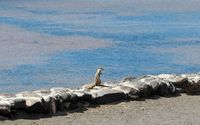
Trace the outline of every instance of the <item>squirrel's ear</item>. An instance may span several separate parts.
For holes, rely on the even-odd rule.
[[[101,67],[100,69],[103,70],[105,69]]]

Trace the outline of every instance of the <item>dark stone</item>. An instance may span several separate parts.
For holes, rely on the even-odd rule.
[[[3,116],[1,116],[0,114],[0,120],[8,120],[10,118]]]
[[[140,96],[145,98],[151,96],[153,92],[153,88],[149,85],[144,83],[138,83],[138,87],[140,94]]]
[[[124,92],[127,98],[130,99],[139,99],[140,97],[140,92],[136,89],[128,86],[122,85],[120,85],[113,88],[114,89]]]
[[[168,85],[165,83],[160,83],[160,86],[158,90],[158,94],[161,96],[169,96],[170,94],[168,90]]]
[[[56,108],[56,102],[55,98],[51,97],[50,96],[48,100],[45,100],[44,105],[43,103],[44,107],[44,113],[51,114],[56,114],[57,109]]]
[[[73,95],[74,93],[78,98],[79,101],[88,101],[92,100],[92,95],[83,91],[73,91]]]
[[[9,101],[1,100],[0,101],[0,115],[6,116],[10,116],[11,114],[11,103]]]
[[[39,101],[37,102],[32,105],[27,107],[28,112],[31,113],[42,113],[44,111],[43,106],[44,101],[41,102]]]
[[[150,87],[151,86],[153,90],[153,94],[157,94],[158,88],[159,90],[160,85],[159,81],[153,80],[155,81],[151,81],[150,83]]]
[[[56,107],[57,111],[65,111],[66,109],[64,105],[64,103],[62,99],[60,100],[56,100]]]
[[[103,104],[110,103],[116,101],[122,100],[125,99],[125,95],[122,91],[111,89],[101,89],[103,90],[98,90],[94,92],[90,93],[93,95],[93,98],[91,102],[93,104]]]
[[[200,83],[194,83],[192,84],[186,88],[185,89],[186,94],[191,95],[200,95]]]
[[[63,100],[65,102],[66,101],[70,101],[71,99],[72,98],[70,93],[60,92],[55,94],[54,95],[54,96],[57,102],[57,100]]]
[[[187,78],[181,77],[180,78],[176,78],[178,79],[174,82],[171,82],[172,84],[178,88],[182,88],[183,89],[188,87],[189,85],[190,87],[190,83],[189,83]]]
[[[71,93],[71,97],[69,101],[72,102],[77,102],[78,100],[78,96],[75,94]]]
[[[11,109],[25,109],[26,107],[26,100],[21,98],[13,98],[12,101],[11,105]]]
[[[15,119],[26,119],[31,118],[30,115],[27,111],[23,110],[17,110],[14,115],[15,115]]]
[[[161,96],[168,96],[175,95],[177,91],[175,90],[177,90],[173,84],[169,82],[165,81],[166,82],[161,82],[158,90],[158,94]]]
[[[33,113],[42,113],[44,110],[43,105],[45,102],[43,98],[37,94],[33,92],[27,92],[29,91],[25,92],[24,92],[16,94],[16,95],[18,98],[22,98],[22,99],[26,100],[26,108],[28,112]]]

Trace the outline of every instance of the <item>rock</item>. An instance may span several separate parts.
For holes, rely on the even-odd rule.
[[[153,91],[152,94],[157,94],[158,90],[160,86],[160,81],[155,81],[157,80],[150,82],[150,84],[148,84],[152,87]]]
[[[16,109],[14,110],[18,109],[17,110],[21,109],[25,109],[26,107],[26,100],[22,98],[21,98],[13,97],[15,98],[8,99],[11,103],[11,109]]]
[[[37,90],[32,93],[34,93],[38,95],[44,99],[43,107],[44,111],[44,113],[52,114],[56,114],[57,109],[56,108],[56,101],[55,96],[50,89],[40,89],[42,90]]]
[[[115,87],[112,89],[118,90],[124,92],[124,93],[127,97],[129,99],[139,99],[140,97],[140,92],[138,90],[128,86],[123,85],[119,85]]]
[[[139,81],[152,87],[153,91],[152,94],[157,94],[158,89],[160,85],[161,81],[158,77],[154,76],[153,76],[147,75],[149,76],[146,76],[139,80]]]
[[[30,119],[31,118],[31,114],[30,114],[27,112],[23,110],[18,110],[15,114],[15,119]]]
[[[36,93],[27,91],[28,92],[22,92],[15,95],[18,97],[26,100],[26,108],[29,112],[34,113],[42,113],[44,109],[43,110],[44,99],[40,96],[37,94]]]
[[[20,109],[25,109],[26,107],[25,100],[23,99],[21,99],[15,96],[16,95],[6,94],[0,94],[0,115],[3,115],[11,118],[16,111]]]
[[[140,93],[140,97],[142,97],[146,98],[152,95],[153,91],[153,89],[150,85],[143,83],[138,82],[138,88]]]
[[[80,102],[70,103],[72,102],[67,103],[67,101],[65,104],[65,108],[70,111],[71,110],[82,108],[84,107],[84,103]]]
[[[160,84],[158,91],[158,95],[163,96],[168,96],[175,95],[177,91],[176,90],[175,86],[171,83],[167,81],[162,81]]]
[[[76,101],[78,97],[73,93],[71,89],[65,88],[52,88],[49,90],[41,90],[33,91],[36,93],[41,96],[44,100],[45,101],[44,105],[44,109],[45,113],[51,114],[55,114],[57,110],[60,111],[64,111],[69,108],[65,105],[68,103],[76,102]]]
[[[119,81],[108,81],[110,82],[105,82],[101,85],[107,87],[112,88],[118,85],[119,83]]]
[[[187,87],[188,85],[189,87],[188,78],[187,77],[183,75],[179,76],[174,74],[160,74],[162,75],[158,75],[158,77],[173,84],[175,86],[179,88],[182,88],[183,89]]]
[[[99,90],[98,90],[90,92],[90,94],[91,94],[93,98],[91,102],[93,104],[103,104],[110,103],[115,101],[119,101],[120,100],[125,99],[125,95],[122,91],[111,89],[101,89]]]
[[[159,78],[164,79],[168,79],[172,78],[176,76],[175,74],[162,74],[158,75]]]
[[[11,109],[25,109],[26,107],[26,100],[15,96],[16,95],[6,94],[0,94],[0,100],[8,101],[11,105]]]
[[[137,78],[135,77],[127,77],[122,80],[123,82],[128,81],[133,81]]]
[[[56,106],[56,102],[55,98],[51,97],[47,100],[49,101],[45,101],[44,108],[44,112],[50,114],[54,114],[52,115],[56,114],[57,110]]]
[[[189,86],[186,88],[185,87],[185,92],[189,95],[200,95],[200,83],[198,82],[199,83],[194,83]]]
[[[178,84],[177,85],[185,82],[185,77],[183,80],[182,77],[179,77],[174,75],[164,74],[160,74],[162,75],[154,76],[149,76],[142,79],[140,81],[147,84],[151,86],[153,90],[153,94],[157,94],[161,96],[164,96],[175,95],[177,91],[175,90],[177,90],[175,86],[174,85],[174,84]],[[187,78],[186,81],[187,83]]]
[[[57,110],[64,111],[65,111],[65,109],[64,102],[68,102],[74,99],[76,97],[71,97],[74,95],[71,94],[71,90],[67,88],[51,88],[50,90],[52,91],[52,95],[55,99],[56,100],[56,104]]]
[[[71,92],[71,89],[65,88],[53,88],[49,89],[52,91],[52,96],[53,94],[56,100],[61,100],[61,98],[64,102],[67,101],[73,101],[77,100],[78,97],[74,94]]]
[[[188,84],[185,88],[184,86],[183,92],[185,92],[189,95],[199,95],[200,93],[200,74],[199,73],[195,74],[184,74],[180,76],[187,77],[188,81]]]
[[[56,109],[59,111],[63,111],[68,110],[70,109],[70,105],[73,103],[76,103],[78,101],[79,97],[83,99],[83,98],[86,99],[87,97],[88,96],[80,92],[73,93],[74,90],[73,90],[66,88],[53,88],[49,90],[53,91],[52,92],[53,97],[55,98],[56,104]]]
[[[168,90],[168,85],[164,83],[161,83],[159,89],[158,90],[158,94],[161,96],[169,96],[170,94]]]
[[[125,81],[123,81],[119,84],[122,85],[127,86],[132,88],[140,92],[140,97],[145,97],[145,98],[150,96],[153,92],[153,88],[149,85],[150,84],[143,81],[146,76],[143,77],[137,78],[133,80],[129,81],[131,80]]]
[[[139,90],[138,86],[136,82],[128,81],[123,81],[118,84],[121,85],[122,85],[130,87],[135,89],[139,91]]]
[[[6,116],[10,116],[11,114],[11,103],[8,101],[4,100],[0,100],[0,115]]]
[[[41,96],[45,95],[49,95],[53,92],[49,89],[39,89],[41,90],[32,91],[35,93]]]
[[[0,120],[8,120],[8,117],[2,116],[0,114]]]
[[[79,90],[75,90],[71,92],[74,94],[78,97],[78,101],[88,101],[92,100],[92,95],[84,91]]]
[[[199,83],[200,81],[200,74],[184,74],[180,75],[183,77],[187,77],[189,83],[192,84]]]

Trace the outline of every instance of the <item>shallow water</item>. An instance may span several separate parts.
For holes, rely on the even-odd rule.
[[[187,1],[176,0],[172,1],[150,0],[146,1],[132,0],[124,2],[119,0],[113,1],[100,1],[96,0],[92,1],[66,1],[62,0],[56,1],[50,0],[46,1],[32,0],[28,1],[22,0],[17,1],[11,0],[10,1],[2,0],[0,3],[0,34],[2,35],[0,39],[0,92],[16,92],[26,90],[31,90],[41,88],[46,88],[56,86],[77,87],[85,83],[91,82],[96,69],[103,66],[105,70],[102,77],[103,81],[120,79],[126,76],[135,76],[147,74],[172,73],[187,73],[200,71],[200,60],[199,56],[200,52],[200,2],[195,0]]]

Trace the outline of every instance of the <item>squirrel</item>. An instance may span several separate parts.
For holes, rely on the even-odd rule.
[[[84,85],[83,88],[85,88],[87,90],[94,88],[96,86],[101,86],[101,81],[100,76],[102,75],[102,71],[105,69],[102,68],[98,68],[95,74],[94,81],[94,83]]]

